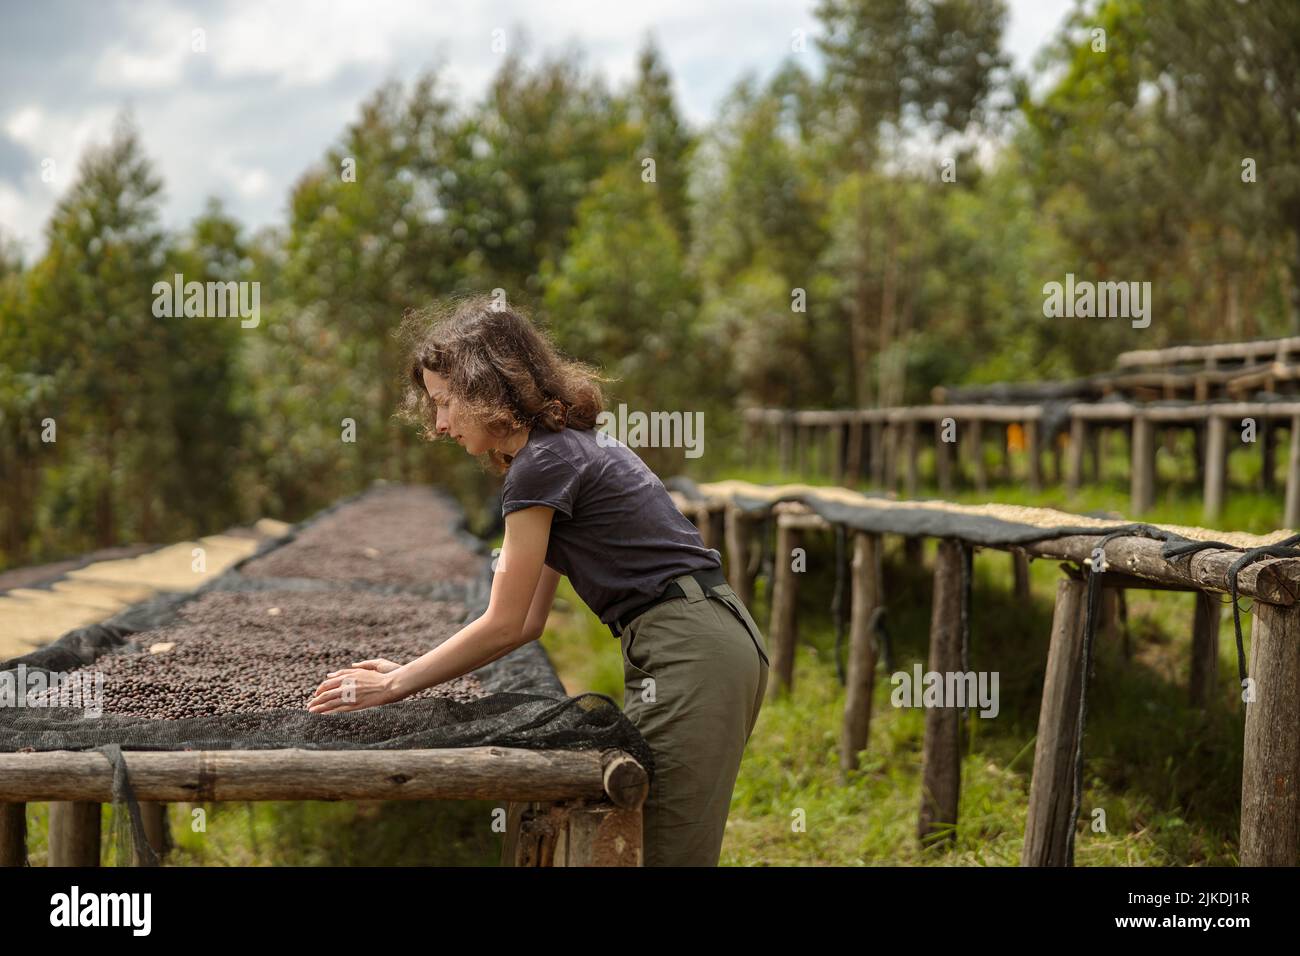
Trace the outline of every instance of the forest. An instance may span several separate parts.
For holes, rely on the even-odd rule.
[[[281,224],[251,232],[214,200],[181,232],[160,225],[166,185],[127,109],[108,140],[87,153],[45,227],[45,250],[26,262],[0,222],[0,569],[123,543],[181,540],[267,515],[295,521],[378,478],[470,486],[483,474],[458,448],[426,444],[394,416],[407,369],[395,332],[405,312],[446,296],[498,290],[539,321],[564,351],[606,371],[607,407],[703,414],[709,451],[689,466],[700,477],[722,474],[742,457],[741,407],[840,408],[926,402],[933,386],[1068,378],[1108,368],[1123,349],[1300,333],[1300,6],[1287,0],[1090,0],[1079,5],[1027,75],[1014,70],[1004,47],[1008,13],[1001,0],[820,0],[813,35],[795,35],[767,78],[740,77],[713,120],[698,130],[683,120],[659,41],[646,38],[634,81],[616,89],[572,56],[521,51],[507,55],[478,102],[458,103],[439,69],[374,90],[322,156],[305,158]],[[1141,287],[1147,323],[1045,310],[1046,286],[1067,279]],[[207,290],[243,290],[223,316],[186,308],[178,276]],[[646,448],[643,456],[663,476],[687,465],[679,450]]]

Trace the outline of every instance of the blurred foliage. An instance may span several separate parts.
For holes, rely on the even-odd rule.
[[[649,40],[626,87],[612,90],[571,51],[530,62],[521,51],[505,58],[478,103],[456,103],[438,66],[408,85],[384,84],[290,191],[286,223],[249,235],[214,201],[179,235],[158,225],[163,183],[128,117],[105,145],[88,152],[47,225],[48,250],[31,263],[0,233],[0,568],[124,542],[177,540],[268,514],[294,521],[377,478],[436,482],[464,491],[491,485],[457,447],[423,445],[393,418],[406,367],[393,334],[404,311],[451,293],[500,289],[551,331],[562,349],[607,371],[610,408],[704,412],[708,436],[701,478],[726,472],[739,462],[738,405],[822,407],[927,401],[932,385],[1068,377],[1107,368],[1122,349],[1300,331],[1300,7],[1285,0],[1088,0],[1065,22],[1030,76],[1013,75],[1001,45],[1007,10],[1000,0],[820,0],[818,34],[760,78],[741,76],[709,125],[693,130],[679,114],[671,72]],[[1124,320],[1044,319],[1042,286],[1070,272],[1087,279],[1152,282],[1153,324],[1139,331]],[[238,317],[155,316],[155,282],[258,283],[260,321],[246,329]],[[686,465],[680,449],[643,449],[646,459],[663,475]]]

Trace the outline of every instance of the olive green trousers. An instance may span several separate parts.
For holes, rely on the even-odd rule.
[[[706,593],[692,576],[684,575],[675,579],[688,596],[664,601],[635,618],[620,634],[625,682],[624,710],[654,753],[655,770],[643,812],[643,866],[717,866],[733,790],[743,753],[760,711],[768,680],[767,648],[763,635],[734,591],[728,585],[716,585]]]

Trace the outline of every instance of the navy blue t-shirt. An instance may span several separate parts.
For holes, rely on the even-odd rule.
[[[502,492],[502,516],[526,507],[543,504],[554,509],[546,564],[568,577],[576,592],[606,625],[615,622],[621,614],[658,596],[672,579],[694,571],[721,568],[721,555],[716,549],[706,548],[696,526],[676,507],[661,480],[628,446],[595,429],[563,429],[555,433],[537,425],[508,467]]]

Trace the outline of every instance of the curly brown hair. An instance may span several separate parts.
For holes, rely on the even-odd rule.
[[[600,383],[611,381],[590,365],[564,356],[545,332],[537,327],[520,307],[504,305],[492,295],[478,294],[445,298],[424,308],[406,310],[398,334],[405,343],[410,359],[403,376],[405,387],[398,414],[403,420],[418,425],[425,440],[437,440],[436,413],[423,381],[424,368],[445,377],[452,395],[460,399],[468,415],[490,433],[503,438],[515,429],[540,425],[551,431],[594,428],[605,403]],[[493,449],[484,456],[498,475],[506,472],[512,457]]]

